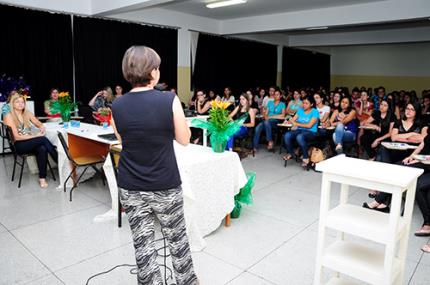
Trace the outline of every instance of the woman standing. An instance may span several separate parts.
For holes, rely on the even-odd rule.
[[[42,189],[48,187],[46,180],[47,172],[46,170],[48,157],[48,153],[50,154],[54,161],[58,162],[58,155],[56,150],[49,140],[45,136],[45,129],[43,125],[30,111],[26,110],[26,103],[22,95],[16,93],[10,97],[10,104],[11,108],[10,112],[5,115],[4,120],[5,124],[11,128],[14,141],[15,139],[15,147],[18,154],[23,154],[32,152],[36,154],[37,165],[39,172],[39,184]],[[33,124],[36,128],[32,127]]]
[[[125,53],[122,64],[123,75],[132,86],[132,90],[116,100],[113,105],[113,126],[118,138],[122,143],[122,150],[118,167],[118,184],[120,188],[120,198],[127,214],[132,232],[138,268],[138,284],[162,284],[161,274],[157,261],[157,255],[154,242],[154,222],[156,216],[160,222],[163,234],[168,242],[177,285],[190,285],[199,284],[193,268],[193,264],[185,226],[181,180],[176,160],[173,144],[174,139],[182,145],[187,145],[191,135],[179,98],[170,92],[162,92],[154,89],[160,78],[160,57],[153,49],[143,46],[132,46]]]

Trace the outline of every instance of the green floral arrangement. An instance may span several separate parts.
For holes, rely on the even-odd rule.
[[[212,106],[211,110],[209,112],[209,118],[207,121],[199,119],[193,119],[190,126],[200,128],[207,129],[208,136],[210,136],[210,140],[212,148],[215,152],[222,152],[225,150],[226,144],[229,138],[238,131],[245,121],[247,116],[244,116],[237,120],[233,122],[229,117],[229,112],[227,109],[230,104],[229,102],[223,102],[215,100],[211,102]]]
[[[55,114],[56,113],[60,113],[62,118],[63,122],[69,122],[70,120],[71,115],[71,111],[74,110],[77,105],[78,104],[74,103],[70,97],[69,92],[60,92],[58,97],[58,101],[52,104],[51,109],[51,113]]]

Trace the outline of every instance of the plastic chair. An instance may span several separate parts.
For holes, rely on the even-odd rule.
[[[64,192],[66,192],[66,186],[68,181],[79,167],[84,167],[84,169],[77,179],[73,181],[73,185],[70,191],[70,201],[72,201],[72,194],[73,190],[77,187],[79,182],[83,175],[89,167],[92,167],[95,171],[101,175],[104,186],[105,184],[104,175],[101,170],[96,167],[97,164],[105,162],[105,157],[97,155],[93,156],[87,156],[75,157],[73,158],[70,153],[68,146],[61,132],[57,132],[60,141],[69,161],[70,161],[72,165],[72,169],[70,173],[64,183]]]

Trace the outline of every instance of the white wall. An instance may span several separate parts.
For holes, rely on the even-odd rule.
[[[381,76],[430,76],[430,43],[412,43],[408,44],[376,45],[365,46],[331,47],[331,74],[342,75],[358,75]]]

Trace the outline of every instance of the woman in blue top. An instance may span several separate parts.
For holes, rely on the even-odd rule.
[[[287,115],[289,115],[294,116],[298,110],[302,107],[303,103],[301,99],[301,94],[296,90],[294,90],[293,95],[293,100],[292,100],[288,103],[287,110]]]
[[[288,121],[293,125],[293,129],[285,134],[284,139],[287,151],[287,155],[284,156],[284,160],[288,160],[294,157],[294,139],[300,147],[303,155],[303,161],[302,166],[306,166],[309,164],[308,145],[309,142],[315,139],[318,130],[319,112],[315,108],[315,102],[313,96],[307,96],[303,98],[303,107],[298,110],[294,117]]]
[[[255,130],[254,139],[253,138],[254,153],[258,149],[260,137],[264,128],[266,135],[266,139],[268,143],[267,148],[268,150],[272,150],[273,148],[272,129],[276,129],[279,120],[285,120],[286,107],[284,103],[280,101],[281,97],[281,93],[280,90],[276,90],[274,96],[274,101],[269,101],[265,110],[264,117],[264,121],[258,124]]]
[[[342,153],[343,149],[343,143],[355,141],[357,135],[358,127],[356,117],[356,112],[352,106],[352,102],[350,97],[344,97],[341,101],[339,108],[333,112],[330,121],[331,126],[335,126],[336,127],[335,131],[333,135],[333,140],[336,147],[336,153]]]

